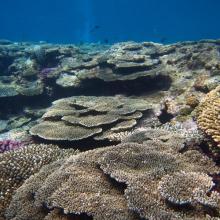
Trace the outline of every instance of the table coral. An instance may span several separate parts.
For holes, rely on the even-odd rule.
[[[171,175],[173,176],[168,175],[163,177],[160,182],[158,188],[162,197],[175,204],[183,205],[192,203],[193,201],[197,202],[201,202],[204,206],[205,205],[209,202],[206,201],[212,198],[207,196],[208,191],[209,193],[214,185],[214,184],[211,177],[210,177],[206,174],[202,173],[190,172],[187,173],[182,171],[182,172]],[[203,196],[203,199],[198,198]],[[216,207],[219,204],[215,204]],[[200,194],[200,196],[197,195]],[[220,196],[219,194],[218,197]]]
[[[55,215],[56,212],[63,216],[67,216],[73,214],[86,214],[96,220],[107,219],[118,219],[122,220],[143,218],[148,219],[187,219],[191,218],[206,219],[206,216],[214,214],[208,210],[213,208],[213,203],[216,212],[220,214],[220,208],[215,196],[207,198],[206,194],[198,193],[211,188],[209,187],[213,185],[212,179],[206,175],[212,173],[219,172],[219,168],[209,159],[194,150],[190,150],[184,153],[180,153],[171,145],[163,147],[156,141],[152,141],[147,144],[127,143],[109,147],[96,149],[78,154],[54,163],[44,167],[40,172],[30,178],[17,190],[7,211],[7,219],[36,219],[35,214],[42,217],[40,219],[47,219],[47,215]],[[189,204],[195,207],[184,214],[184,207],[180,206],[178,210],[174,209],[166,200],[164,192],[161,195],[161,187],[169,189],[170,183],[166,183],[167,175],[171,176],[176,184],[182,187],[182,183],[177,183],[184,171],[189,181],[192,181],[192,185],[201,177],[208,178],[207,187],[202,184],[197,184],[196,192],[193,187],[188,189],[188,194],[195,192],[196,197],[198,202]],[[206,202],[204,207],[198,211],[197,203],[201,203]],[[181,198],[181,194],[176,194],[177,200]],[[214,191],[212,195],[217,195]],[[46,208],[46,212],[42,211]]]
[[[152,111],[153,105],[148,104],[145,100],[136,98],[114,97],[76,96],[74,97],[66,98],[55,101],[52,106],[43,116],[41,122],[30,129],[30,133],[35,136],[37,136],[47,140],[63,140],[74,141],[87,139],[89,137],[95,140],[111,140],[110,135],[113,136],[123,131],[123,132],[131,130],[135,127],[139,120],[150,111]],[[110,134],[107,137],[106,132]]]

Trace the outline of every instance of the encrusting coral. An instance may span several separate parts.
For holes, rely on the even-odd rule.
[[[217,143],[218,147],[220,147],[220,116],[219,118],[220,112],[220,86],[219,86],[215,88],[215,89],[208,93],[199,105],[197,111],[197,120],[199,127]]]
[[[78,152],[72,149],[68,150],[61,149],[54,145],[47,145],[41,144],[39,145],[31,144],[18,149],[6,152],[0,154],[0,168],[1,172],[0,183],[0,213],[4,212],[4,210],[10,202],[13,192],[20,186],[21,186],[24,181],[32,175],[39,171],[42,166],[65,157],[65,156],[72,155]]]
[[[56,162],[42,168],[40,172],[31,177],[17,190],[7,211],[7,219],[47,219],[49,215],[58,213],[63,216],[86,214],[93,217],[96,220],[105,220],[118,219],[122,220],[143,218],[150,219],[188,219],[193,218],[203,219],[212,214],[206,208],[213,209],[219,214],[220,210],[219,201],[217,197],[218,193],[212,192],[213,196],[208,198],[205,193],[213,184],[212,180],[206,174],[219,172],[219,169],[212,161],[195,150],[189,150],[184,153],[179,153],[176,147],[171,144],[167,144],[163,145],[164,141],[148,140],[145,144],[129,143],[119,144],[119,145],[96,149],[74,155]],[[169,193],[170,183],[166,184],[167,176],[173,177],[173,182],[177,184],[183,173],[186,175],[192,186],[186,193],[194,193],[196,200],[189,204],[194,208],[185,213],[180,210],[185,208],[180,206],[178,210],[169,205],[165,196],[165,188]],[[203,177],[208,180],[206,185],[197,184],[196,191],[192,184],[197,183],[198,179]],[[175,200],[181,200],[182,194],[177,194]],[[198,210],[197,205],[202,203],[206,205]],[[183,187],[180,183],[180,188]],[[175,143],[171,141],[168,143]]]

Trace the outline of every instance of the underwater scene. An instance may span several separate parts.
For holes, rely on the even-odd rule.
[[[220,0],[111,0],[107,1],[99,0],[29,0],[6,1],[0,0],[0,166],[0,220],[220,220],[220,22]]]

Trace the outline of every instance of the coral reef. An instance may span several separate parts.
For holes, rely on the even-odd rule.
[[[52,106],[42,117],[42,121],[30,129],[31,134],[47,140],[65,140],[72,141],[80,140],[92,137],[96,140],[112,139],[108,137],[117,134],[123,131],[128,131],[135,127],[139,119],[143,117],[144,114],[152,110],[153,105],[149,105],[145,100],[121,97],[114,97],[76,96],[74,97],[66,98],[55,101]]]
[[[218,147],[220,147],[220,120],[219,116],[220,112],[220,86],[218,86],[218,87],[207,94],[198,107],[197,112],[197,121],[199,126],[207,135],[211,136],[213,140],[217,143]]]
[[[94,90],[99,89],[97,85],[102,86],[99,88],[111,89],[113,85],[118,93],[125,91],[129,92],[129,89],[133,88],[133,94],[137,89],[143,92],[163,88],[168,89],[171,85],[171,90],[176,92],[185,91],[187,87],[195,88],[197,92],[210,90],[216,86],[220,80],[218,73],[220,68],[218,56],[219,45],[217,41],[210,41],[206,41],[182,43],[167,45],[145,42],[141,43],[129,42],[119,43],[111,46],[95,44],[78,46],[72,45],[33,44],[28,43],[0,45],[0,56],[2,60],[0,68],[2,75],[0,79],[0,97],[21,96],[37,96],[46,92],[47,87],[52,85],[52,89],[56,90],[57,86],[65,89],[72,88],[72,90],[80,88],[87,90],[91,88],[90,93]],[[127,86],[123,86],[125,82]]]
[[[0,207],[1,217],[14,220],[87,219],[107,220],[116,219],[124,220],[135,219],[219,219],[220,215],[219,175],[220,169],[212,160],[206,146],[206,135],[215,142],[209,142],[210,146],[220,145],[219,111],[220,77],[219,40],[207,40],[195,42],[183,42],[169,45],[165,45],[149,42],[125,42],[112,45],[91,44],[79,45],[54,45],[46,43],[15,43],[0,40],[0,141]],[[72,142],[86,152],[79,153],[72,149],[61,149],[54,145],[36,144],[41,142],[58,144],[63,148],[72,148]],[[119,144],[114,146],[107,145]]]
[[[189,219],[191,218],[206,219],[206,216],[216,215],[220,211],[218,193],[213,191],[210,197],[207,197],[206,192],[210,191],[213,183],[211,178],[206,175],[212,173],[219,172],[219,168],[209,159],[193,149],[180,154],[172,144],[163,145],[161,140],[161,142],[151,140],[144,144],[130,143],[126,143],[114,146],[87,151],[43,167],[40,172],[31,177],[17,190],[7,211],[7,219],[48,219],[47,215],[57,215],[56,213],[66,216],[75,214],[79,215],[85,213],[95,219],[139,219],[138,215],[147,219]],[[189,181],[191,186],[186,192],[186,198],[194,194],[193,201],[188,199],[189,204],[194,207],[183,213],[185,207],[180,205],[178,210],[172,206],[177,203],[170,199],[171,204],[167,203],[167,197],[171,198],[172,193],[176,200],[179,201],[185,197],[177,192],[184,186],[182,182],[177,186],[176,193],[172,191],[172,184],[168,181],[169,177],[176,185],[183,177],[185,182]],[[205,183],[195,184],[202,179],[206,179]],[[205,206],[197,207],[198,203]],[[214,209],[216,212],[209,211]]]
[[[0,213],[4,212],[4,210],[10,202],[13,192],[20,186],[21,186],[24,181],[32,175],[40,170],[40,168],[44,165],[65,157],[66,156],[77,153],[77,151],[71,150],[66,150],[60,149],[56,146],[52,145],[37,145],[31,144],[33,145],[28,145],[14,151],[8,151],[0,154],[0,168],[1,172],[0,185]]]

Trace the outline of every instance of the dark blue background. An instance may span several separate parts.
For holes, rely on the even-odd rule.
[[[8,39],[16,41],[44,41],[64,43],[95,42],[99,41],[102,42],[113,42],[130,40],[141,41],[172,42],[186,40],[195,40],[205,38],[220,38],[220,0],[0,0],[0,38]]]

